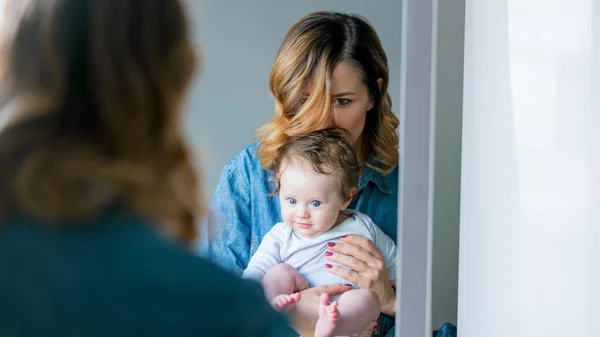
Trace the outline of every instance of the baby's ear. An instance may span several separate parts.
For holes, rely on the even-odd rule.
[[[353,198],[356,194],[357,192],[357,188],[355,187],[353,187],[349,192],[347,196],[346,195],[346,200],[342,205],[342,210],[346,209],[351,202]]]

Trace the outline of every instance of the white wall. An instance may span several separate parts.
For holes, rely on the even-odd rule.
[[[458,322],[461,337],[532,336],[598,336],[600,277],[600,247],[597,243],[600,225],[598,163],[600,158],[599,129],[599,41],[600,21],[598,0],[467,0],[465,54],[461,224],[460,229],[459,303]]]

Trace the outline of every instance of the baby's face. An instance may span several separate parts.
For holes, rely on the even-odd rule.
[[[337,178],[331,175],[326,175],[315,172],[311,166],[301,162],[295,161],[283,166],[280,175],[280,187],[279,196],[283,221],[300,235],[306,237],[315,237],[330,230],[336,223],[341,212],[350,203],[343,200],[340,192],[341,187]]]

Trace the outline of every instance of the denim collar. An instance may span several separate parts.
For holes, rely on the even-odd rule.
[[[388,194],[392,194],[392,190],[390,185],[390,178],[389,174],[385,176],[370,167],[366,166],[364,169],[359,181],[358,187],[359,191],[366,187],[369,181],[373,182],[377,186],[381,192]]]

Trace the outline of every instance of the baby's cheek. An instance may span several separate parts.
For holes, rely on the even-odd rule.
[[[290,216],[290,213],[288,209],[285,208],[287,207],[282,206],[281,211],[281,213],[283,220],[286,221],[286,223]]]
[[[338,213],[336,212],[328,212],[328,213],[323,215],[321,221],[322,219],[322,223],[332,227],[336,222],[338,217]]]

